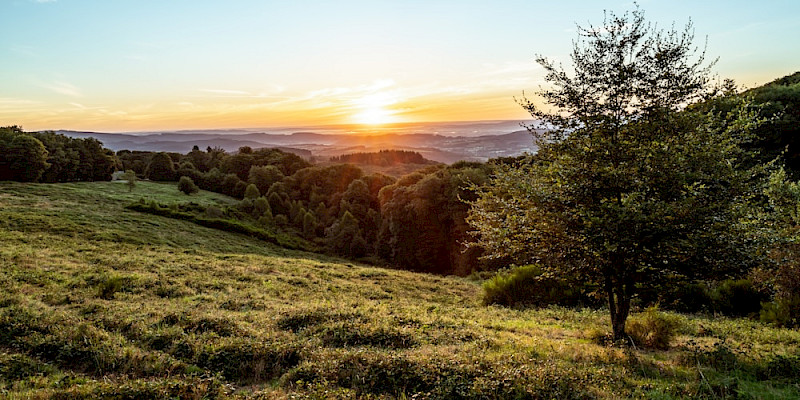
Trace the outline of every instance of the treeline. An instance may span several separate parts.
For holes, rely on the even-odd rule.
[[[248,184],[253,183],[264,194],[272,184],[300,170],[312,166],[309,162],[294,154],[284,152],[277,149],[253,149],[247,146],[241,147],[237,153],[229,154],[222,149],[209,147],[204,151],[195,146],[188,154],[121,150],[116,153],[124,170],[131,170],[141,177],[155,181],[176,181],[182,176],[188,176],[201,189],[222,193],[240,199],[244,197]]]
[[[0,180],[11,180],[25,182],[42,182],[103,181],[111,180],[111,174],[119,167],[119,161],[112,151],[103,147],[101,142],[93,138],[76,139],[52,132],[25,132],[18,126],[0,127]]]
[[[378,152],[345,154],[338,156],[334,156],[330,158],[330,162],[343,163],[348,163],[368,165],[386,166],[402,164],[435,164],[435,162],[425,159],[419,152],[400,150],[382,150]]]
[[[467,202],[475,195],[466,187],[484,183],[492,172],[489,164],[461,162],[450,166],[434,165],[398,179],[378,173],[367,175],[354,164],[312,165],[298,156],[275,149],[251,149],[243,146],[234,155],[213,147],[202,151],[196,147],[187,154],[120,151],[117,155],[124,167],[147,179],[159,181],[175,181],[188,178],[200,188],[225,194],[241,199],[234,217],[261,228],[296,235],[333,254],[395,266],[406,269],[443,274],[467,275],[474,270],[485,268],[485,262],[480,260],[481,250],[465,248],[463,244],[468,238],[465,219],[468,209]]]

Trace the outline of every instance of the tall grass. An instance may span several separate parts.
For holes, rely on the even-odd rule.
[[[486,399],[531,398],[722,398],[726,396],[789,398],[800,396],[796,383],[800,332],[766,326],[750,320],[663,314],[680,322],[667,350],[621,348],[592,343],[584,332],[607,329],[607,316],[603,311],[555,306],[521,309],[481,305],[481,285],[464,279],[374,268],[308,252],[287,249],[250,236],[213,229],[192,222],[125,209],[141,197],[166,205],[186,201],[173,185],[139,182],[131,195],[125,185],[111,182],[47,185],[0,183],[0,398],[208,398],[267,399],[290,398],[463,398]],[[229,199],[201,191],[191,201],[224,209]]]

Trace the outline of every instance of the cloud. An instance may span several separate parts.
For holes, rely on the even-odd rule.
[[[36,3],[42,4],[43,3],[54,3],[58,1],[56,0],[30,0],[31,2]]]
[[[279,85],[270,85],[270,87],[257,93],[243,90],[227,89],[197,89],[201,92],[213,95],[212,97],[246,98],[264,98],[275,97],[275,95],[284,91],[286,87]]]
[[[6,98],[0,97],[0,112],[26,112],[40,108],[42,104],[41,102],[32,100],[15,98]]]
[[[83,96],[79,88],[72,84],[66,82],[60,81],[55,81],[50,83],[44,82],[39,82],[38,86],[52,91],[56,93],[72,97],[83,97]]]

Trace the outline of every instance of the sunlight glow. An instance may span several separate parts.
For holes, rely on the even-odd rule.
[[[368,95],[354,101],[354,107],[362,111],[352,116],[355,123],[369,125],[379,125],[398,122],[395,111],[387,107],[393,104],[397,103],[397,99],[389,93],[377,93]]]
[[[356,123],[370,125],[378,125],[396,122],[396,118],[393,116],[393,112],[382,108],[369,108],[358,114],[354,115],[354,119]]]

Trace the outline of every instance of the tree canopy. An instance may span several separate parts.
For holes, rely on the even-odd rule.
[[[607,14],[601,26],[582,27],[572,52],[572,70],[567,70],[541,56],[536,60],[546,71],[550,88],[538,93],[555,111],[545,111],[526,98],[521,103],[540,124],[530,127],[540,148],[537,154],[515,163],[500,164],[490,184],[479,190],[469,217],[478,244],[495,257],[510,257],[521,263],[539,263],[551,276],[568,274],[596,284],[606,294],[614,339],[625,338],[625,324],[633,298],[640,287],[711,274],[724,274],[727,267],[744,268],[746,264],[731,260],[746,253],[738,223],[746,213],[745,209],[754,188],[752,171],[740,167],[745,155],[740,145],[751,129],[752,115],[740,113],[734,123],[720,123],[713,115],[684,111],[685,106],[713,94],[708,65],[694,46],[691,24],[681,31],[661,30],[645,21],[643,12],[638,9],[622,15]]]

